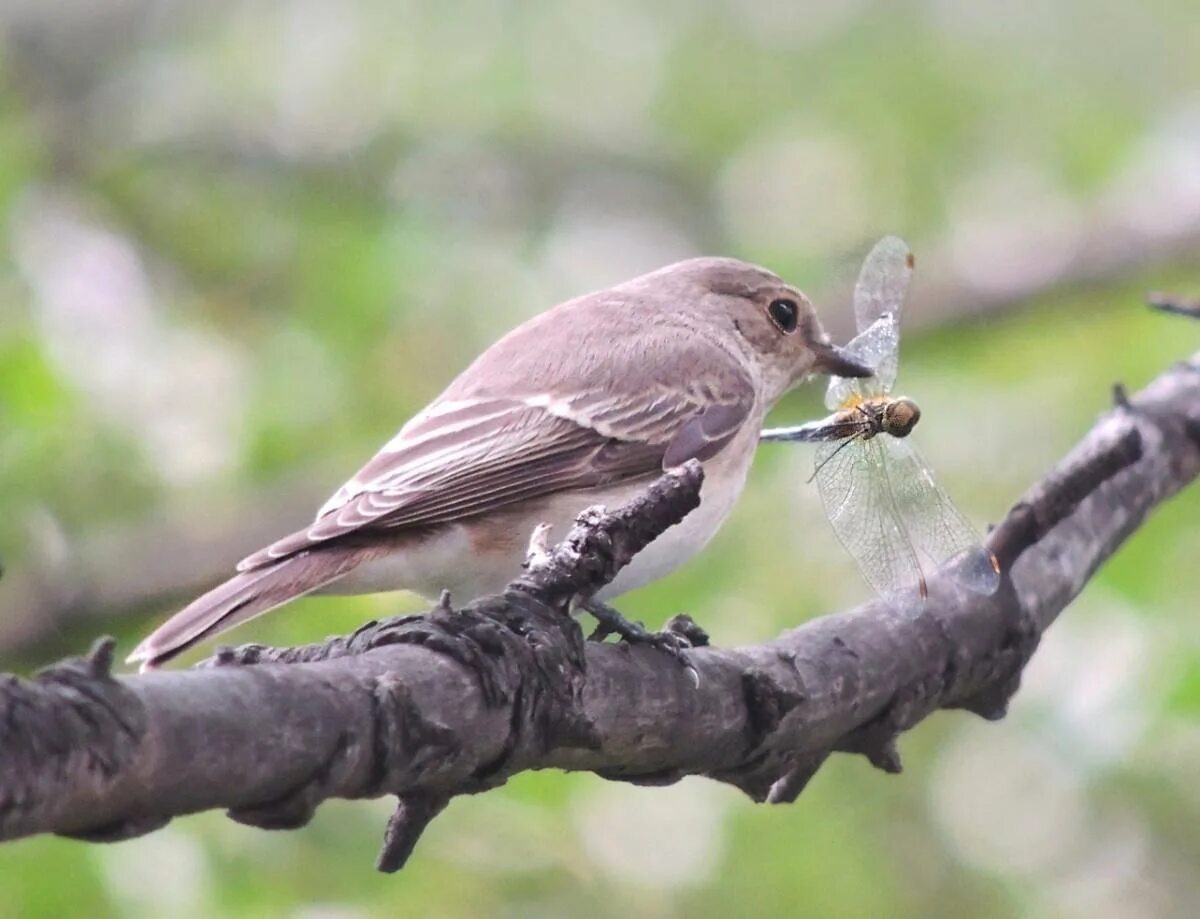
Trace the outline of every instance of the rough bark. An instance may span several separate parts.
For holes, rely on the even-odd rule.
[[[832,752],[859,752],[884,771],[900,771],[896,737],[939,708],[964,708],[990,719],[1000,718],[1042,633],[1148,513],[1200,473],[1200,354],[1166,371],[1132,400],[1118,387],[1115,407],[1013,508],[987,538],[1003,566],[1002,588],[990,598],[966,593],[946,570],[933,574],[922,614],[902,617],[880,600],[808,623],[762,645],[732,649],[697,647],[688,653],[695,674],[658,649],[585,642],[567,607],[605,582],[644,545],[695,507],[702,473],[695,465],[658,481],[643,497],[612,513],[588,511],[562,544],[544,553],[503,593],[455,610],[446,598],[427,615],[367,624],[352,635],[290,650],[249,646],[226,650],[197,670],[113,676],[111,640],[101,640],[87,657],[60,662],[28,680],[0,676],[0,840],[46,832],[106,841],[150,831],[175,816],[220,806],[241,822],[268,828],[300,827],[323,799],[397,795],[379,868],[400,868],[422,831],[454,795],[484,791],[525,769],[552,767],[596,772],[603,777],[657,785],[694,773],[734,784],[758,801],[792,802]],[[684,617],[669,626],[697,646],[707,644],[704,634]]]

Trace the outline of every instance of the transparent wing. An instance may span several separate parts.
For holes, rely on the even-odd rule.
[[[858,564],[866,581],[884,597],[894,595],[900,588],[918,584],[921,579],[921,570],[917,555],[901,521],[891,487],[879,436],[868,440],[822,443],[817,447],[815,476],[826,514],[842,544]]]
[[[882,442],[880,446],[898,513],[925,570],[930,571],[953,559],[956,565],[955,577],[968,589],[986,595],[995,591],[1000,583],[994,556],[982,546],[977,532],[941,487],[937,485],[928,466],[909,439],[899,439],[882,434],[873,440]]]
[[[875,376],[865,380],[852,380],[835,377],[831,379],[826,396],[826,407],[833,409],[844,406],[849,399],[856,395],[867,398],[889,394],[894,386],[898,370],[899,328],[904,300],[911,278],[914,262],[910,247],[897,237],[887,236],[878,242],[865,259],[853,292],[857,335],[846,347],[846,351],[861,362],[875,369]]]
[[[911,250],[902,240],[894,236],[887,236],[880,240],[866,257],[854,290],[854,303],[857,331],[862,333],[883,316],[891,313],[899,323],[903,303],[912,274],[914,262]]]
[[[874,369],[874,376],[864,379],[853,379],[832,376],[826,393],[825,404],[827,408],[834,410],[844,407],[852,397],[870,398],[889,395],[895,383],[898,370],[899,326],[896,314],[886,314],[878,319],[844,347],[845,352],[862,363]]]

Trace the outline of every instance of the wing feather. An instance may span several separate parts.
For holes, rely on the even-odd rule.
[[[648,476],[692,458],[711,459],[728,443],[755,409],[755,387],[736,367],[728,365],[716,376],[724,386],[672,390],[656,384],[649,393],[578,392],[569,398],[550,398],[544,395],[486,397],[435,403],[415,418],[324,505],[313,524],[244,559],[238,569],[249,570],[328,541],[403,527],[441,524],[489,512],[510,504],[566,490],[586,488]]]

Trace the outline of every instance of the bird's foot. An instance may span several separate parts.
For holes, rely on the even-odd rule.
[[[663,651],[671,656],[686,669],[695,684],[699,686],[699,674],[686,655],[686,651],[708,643],[708,636],[690,617],[683,615],[673,617],[662,631],[649,631],[643,624],[626,619],[618,610],[595,599],[590,599],[579,604],[597,620],[597,626],[588,640],[601,641],[614,634],[630,645],[642,644]]]

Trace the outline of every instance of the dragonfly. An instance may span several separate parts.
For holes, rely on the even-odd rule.
[[[935,480],[929,467],[908,436],[921,418],[920,409],[911,398],[891,395],[897,376],[901,311],[915,263],[909,247],[897,237],[886,237],[876,244],[863,264],[853,295],[857,334],[844,351],[876,371],[873,377],[863,379],[831,378],[824,404],[833,413],[823,419],[792,427],[764,430],[761,437],[764,441],[816,443],[814,474],[824,510],[843,546],[856,561],[867,583],[882,596],[909,608],[914,585],[922,600],[928,595],[926,573],[948,563],[956,581],[973,592],[988,596],[999,586],[1000,568],[997,558],[983,546],[975,529]]]

